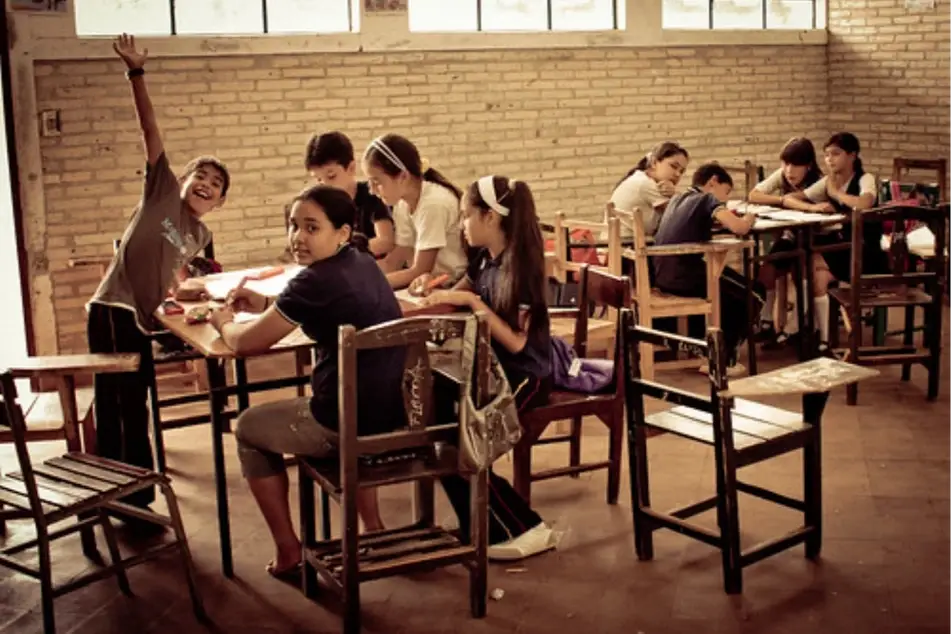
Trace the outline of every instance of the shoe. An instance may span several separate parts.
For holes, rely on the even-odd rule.
[[[776,339],[778,336],[772,321],[762,320],[759,324],[755,334],[755,341],[760,342],[770,342]]]
[[[773,339],[764,342],[762,346],[762,350],[780,350],[786,346],[790,339],[790,335],[784,331],[776,332]]]
[[[489,546],[487,550],[488,559],[498,561],[513,561],[523,559],[553,549],[556,544],[554,531],[543,522],[515,538],[501,543]]]
[[[726,374],[727,378],[735,378],[740,376],[744,376],[747,374],[747,370],[743,364],[735,362],[727,366]],[[709,366],[707,362],[705,362],[698,367],[698,371],[702,374],[709,374]]]

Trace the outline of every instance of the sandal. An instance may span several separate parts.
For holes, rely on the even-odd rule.
[[[287,581],[288,580],[295,580],[300,574],[304,562],[301,560],[287,567],[278,570],[273,560],[266,565],[266,572],[274,578]]]
[[[769,341],[764,342],[762,346],[763,350],[779,350],[785,347],[791,336],[784,331],[781,331],[776,334],[775,338]]]

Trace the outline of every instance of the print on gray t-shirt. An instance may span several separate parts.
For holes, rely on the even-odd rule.
[[[123,235],[118,249],[100,285],[90,302],[122,307],[135,312],[140,329],[148,332],[156,329],[153,314],[166,296],[178,271],[210,242],[211,234],[205,225],[188,211],[181,197],[179,181],[171,169],[164,152],[152,166],[147,167],[142,201],[135,211]]]

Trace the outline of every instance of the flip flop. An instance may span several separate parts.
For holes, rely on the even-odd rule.
[[[278,570],[272,560],[266,567],[266,572],[273,577],[282,580],[290,580],[294,578],[294,576],[300,574],[303,562],[299,561],[287,567]]]

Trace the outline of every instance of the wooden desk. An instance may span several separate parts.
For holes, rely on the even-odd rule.
[[[877,370],[823,357],[819,357],[812,360],[759,375],[729,381],[727,390],[720,393],[721,398],[790,394],[799,394],[827,392],[839,386],[856,382],[880,375]]]

